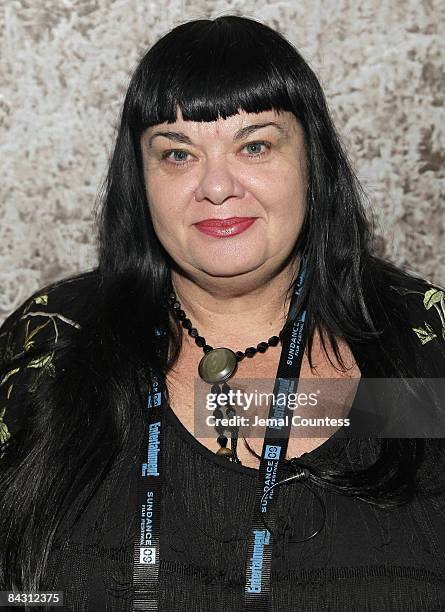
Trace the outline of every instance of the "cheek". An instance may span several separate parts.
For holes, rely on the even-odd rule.
[[[294,243],[298,236],[301,230],[306,212],[306,198],[307,190],[305,185],[299,178],[291,174],[275,184],[275,192],[270,194],[268,215],[269,219],[271,232],[270,237],[274,249],[282,250],[287,248],[286,246]]]
[[[174,210],[175,203],[177,200],[169,190],[165,182],[161,183],[154,180],[146,181],[146,193],[148,205],[155,230],[161,230],[167,226],[175,231],[172,225],[172,220],[178,217],[178,211]]]
[[[302,176],[293,172],[289,172],[280,177],[276,177],[273,183],[273,189],[269,188],[269,196],[268,201],[271,203],[269,207],[269,212],[279,223],[283,223],[289,225],[289,229],[301,224],[301,220],[304,216],[306,208],[307,187]]]

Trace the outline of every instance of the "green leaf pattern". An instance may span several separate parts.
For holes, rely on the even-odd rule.
[[[6,442],[10,437],[10,433],[8,429],[6,424],[4,423],[3,419],[6,409],[4,406],[0,411],[0,444],[2,444]]]
[[[391,286],[391,288],[397,291],[400,295],[415,294],[421,296],[424,308],[428,311],[433,310],[437,315],[434,321],[438,323],[434,327],[429,323],[425,321],[421,325],[411,328],[418,338],[423,346],[433,340],[445,340],[445,290],[437,287],[431,287],[424,292],[417,291],[400,287]]]
[[[3,351],[3,359],[7,362],[15,357],[22,356],[34,346],[35,342],[42,330],[50,326],[54,332],[53,340],[57,343],[61,324],[67,324],[78,329],[82,326],[58,312],[49,312],[47,308],[49,303],[48,294],[42,294],[29,301],[24,308],[20,318],[15,323],[11,330],[0,335],[0,358]],[[5,374],[0,380],[0,446],[8,441],[11,436],[4,418],[7,408],[7,402],[10,398],[14,384],[14,379],[22,369],[28,369],[33,373],[30,377],[31,382],[24,385],[29,393],[34,393],[43,377],[55,377],[54,351],[48,353],[32,359],[26,365],[19,367],[14,367]],[[23,328],[23,333],[13,334],[21,324]],[[20,342],[12,339],[13,335],[24,338]],[[6,336],[6,344],[2,347],[3,336]],[[40,307],[38,311],[33,309]],[[41,319],[47,319],[43,323]]]
[[[435,334],[433,329],[429,324],[425,322],[425,328],[420,327],[418,328],[412,328],[420,340],[422,345],[437,337],[437,334]]]

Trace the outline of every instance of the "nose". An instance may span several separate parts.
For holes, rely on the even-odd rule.
[[[195,191],[195,199],[198,203],[206,199],[215,205],[221,205],[229,198],[234,197],[243,198],[245,194],[245,189],[235,175],[230,169],[226,161],[219,157],[211,160],[207,160],[205,164],[205,168]]]

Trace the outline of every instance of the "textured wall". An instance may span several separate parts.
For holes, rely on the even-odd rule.
[[[441,195],[444,191],[444,49],[440,42],[444,27],[445,5],[438,0],[407,0],[403,1],[353,0],[254,1],[125,0],[0,0],[1,65],[0,122],[1,135],[0,228],[0,321],[36,289],[49,282],[94,265],[96,258],[93,230],[93,208],[111,150],[118,113],[131,72],[144,50],[173,26],[190,19],[232,13],[254,17],[282,31],[296,45],[320,77],[339,132],[369,196],[380,238],[381,252],[396,262],[442,285],[445,280],[445,216]]]

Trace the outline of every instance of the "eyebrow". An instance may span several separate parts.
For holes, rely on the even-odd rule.
[[[265,122],[267,123],[256,124],[252,124],[244,127],[237,131],[234,136],[235,141],[241,140],[255,131],[268,126],[272,126],[278,129],[282,135],[287,135],[288,133],[287,129],[281,125],[275,122]],[[158,131],[151,135],[148,142],[149,149],[150,147],[151,149],[153,140],[158,136],[163,136],[173,141],[185,144],[191,145],[195,144],[187,135],[182,132],[168,131]]]

